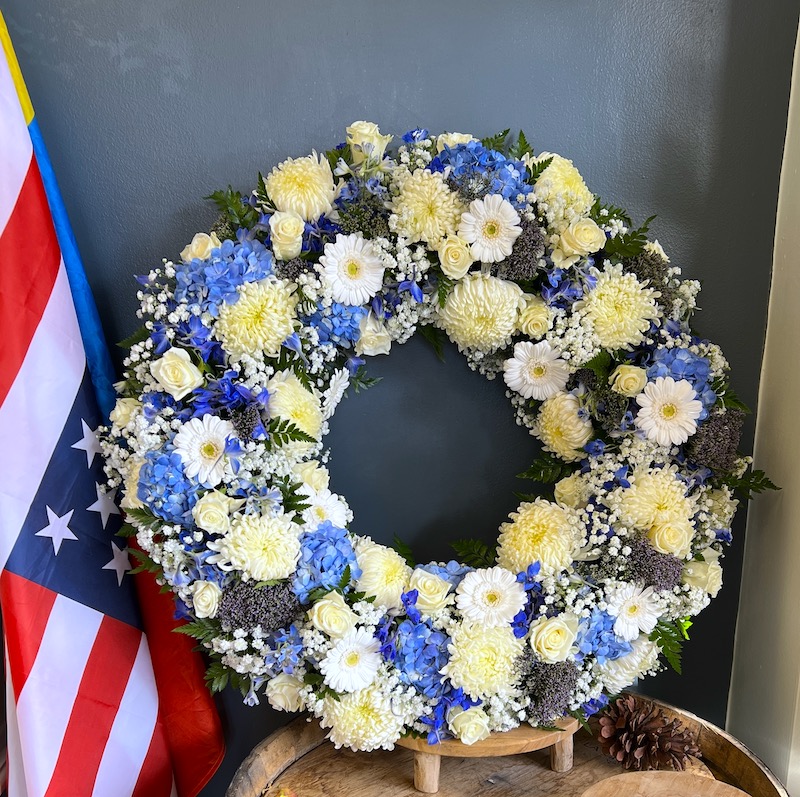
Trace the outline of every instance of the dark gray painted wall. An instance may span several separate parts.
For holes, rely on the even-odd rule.
[[[489,3],[467,0],[298,2],[294,0],[215,2],[200,0],[0,0],[66,200],[109,340],[118,340],[134,329],[135,286],[130,277],[178,250],[215,215],[200,197],[223,185],[251,188],[256,173],[287,157],[337,143],[349,121],[366,118],[397,134],[414,125],[487,134],[507,126],[525,128],[537,149],[554,150],[574,159],[594,191],[627,208],[637,220],[658,212],[653,231],[688,275],[704,280],[699,330],[723,346],[735,369],[737,388],[746,402],[755,404],[766,313],[776,199],[798,8],[795,0],[511,0]],[[514,426],[499,385],[483,382],[450,350],[444,367],[418,342],[414,342],[375,364],[374,373],[387,377],[372,393],[347,400],[337,413],[332,434],[334,483],[356,510],[356,529],[386,542],[398,531],[424,555],[446,555],[446,541],[465,534],[491,535],[514,503],[515,475],[534,455],[534,442]],[[724,722],[744,528],[741,516],[722,595],[697,621],[681,680],[665,674],[645,688],[720,723]],[[245,711],[234,694],[224,695],[230,754],[205,795],[221,795],[240,759],[268,730],[284,719],[265,707]]]

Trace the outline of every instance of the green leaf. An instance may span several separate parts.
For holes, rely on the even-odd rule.
[[[502,152],[506,141],[510,132],[510,128],[508,128],[495,135],[481,139],[482,145],[488,149],[500,151]]]
[[[213,201],[224,218],[235,228],[252,228],[258,223],[259,215],[258,211],[250,205],[243,202],[241,194],[233,189],[231,185],[226,189],[220,189],[205,197]]]
[[[130,538],[135,537],[137,533],[137,529],[128,523],[124,523],[116,533],[116,537],[117,536],[125,538]]]
[[[717,405],[727,409],[738,409],[748,414],[752,413],[750,409],[737,395],[726,379],[720,377],[712,382],[711,386],[717,397]]]
[[[767,490],[772,490],[776,491],[782,489],[771,481],[763,470],[758,469],[754,470],[750,466],[741,477],[737,477],[732,474],[723,477],[720,481],[735,491],[739,497],[746,501],[750,501],[754,494],[760,494]]]
[[[268,438],[265,446],[270,450],[277,446],[278,447],[284,446],[291,442],[316,442],[314,438],[301,430],[293,423],[287,419],[283,419],[275,417],[271,419],[268,425]]]
[[[530,182],[535,183],[535,182],[546,168],[551,164],[553,157],[550,157],[542,160],[536,163],[532,163],[529,168],[531,173]]]
[[[546,484],[554,483],[567,476],[573,472],[575,466],[564,462],[548,452],[542,452],[540,455],[528,469],[522,473],[518,474],[517,478],[527,479]]]
[[[285,513],[294,512],[301,513],[311,505],[307,501],[307,496],[299,494],[298,490],[300,486],[286,477],[279,480],[277,479],[273,482],[281,492],[283,509]]]
[[[425,325],[418,327],[418,331],[422,338],[426,340],[432,347],[436,356],[441,362],[445,362],[444,351],[444,345],[447,337],[443,330],[433,325]]]
[[[613,238],[608,239],[602,251],[608,256],[622,259],[635,257],[642,252],[647,241],[647,234],[650,224],[655,217],[651,215],[638,229],[630,230],[628,233],[620,234]]]
[[[511,146],[508,153],[511,158],[521,160],[524,155],[532,155],[533,150],[526,138],[524,131],[520,130],[517,140]]]
[[[153,530],[163,525],[163,521],[154,514],[149,509],[143,508],[130,508],[125,510],[126,519],[136,521],[137,525]]]
[[[260,204],[269,206],[270,202],[264,178],[260,171],[258,175],[257,187],[255,193],[256,197]]]
[[[349,144],[347,144],[343,147],[326,151],[325,156],[330,166],[332,171],[336,168],[340,159],[344,160],[347,164],[351,161],[352,157]]]
[[[495,564],[496,554],[496,543],[491,547],[478,540],[463,539],[454,541],[451,546],[463,563],[476,568],[487,567],[491,567]]]
[[[447,298],[451,291],[456,281],[443,273],[438,279],[437,290],[437,300],[440,308],[444,308]]]
[[[411,547],[406,543],[395,533],[393,543],[393,547],[407,563],[409,567],[414,568],[416,564],[413,555]]]
[[[150,332],[143,326],[129,336],[118,342],[116,345],[121,348],[128,349],[132,348],[133,346],[146,340],[150,337]]]
[[[174,633],[189,636],[202,642],[209,642],[219,634],[220,628],[216,622],[206,619],[199,619],[177,627],[173,629]]]
[[[353,388],[355,393],[358,394],[362,391],[370,388],[378,384],[382,379],[382,377],[368,377],[366,374],[366,370],[365,366],[360,366],[355,374],[350,379],[350,384]]]
[[[602,350],[601,352],[580,367],[592,370],[598,378],[598,382],[602,385],[606,384],[611,368],[612,362],[612,358],[608,351]]]
[[[692,623],[688,617],[675,621],[659,620],[656,626],[649,636],[649,639],[658,645],[666,660],[675,672],[682,674],[681,655],[684,640],[690,639],[687,632]]]
[[[351,569],[349,563],[345,568],[342,576],[337,586],[337,591],[343,591],[349,586],[351,578]]]
[[[160,565],[156,564],[149,555],[137,548],[129,548],[128,553],[139,563],[138,566],[130,570],[130,574],[136,574],[144,572],[155,574],[161,573],[161,569]]]
[[[593,205],[590,211],[590,216],[597,224],[607,224],[609,220],[616,218],[622,221],[628,227],[632,227],[632,220],[625,210],[608,203],[603,203],[599,197],[596,197]],[[607,213],[601,213],[604,209]]]

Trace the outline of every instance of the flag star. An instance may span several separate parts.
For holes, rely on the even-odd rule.
[[[97,500],[87,508],[87,511],[100,512],[103,528],[105,529],[108,519],[111,514],[120,514],[120,510],[115,503],[116,491],[110,492],[104,492],[100,484],[96,484],[96,488]]]
[[[35,533],[36,536],[49,537],[52,541],[55,555],[58,555],[61,545],[64,540],[76,540],[78,539],[70,529],[68,525],[72,517],[74,510],[68,511],[65,515],[60,517],[47,505],[46,509],[49,523],[46,527]]]
[[[103,566],[102,569],[107,570],[115,570],[119,586],[121,586],[124,575],[131,569],[131,565],[128,553],[128,548],[119,549],[112,541],[111,545],[113,556],[112,560]]]
[[[102,454],[99,441],[97,437],[96,430],[92,430],[85,421],[81,419],[83,433],[83,437],[72,445],[70,448],[84,450],[87,457],[87,467],[91,467],[96,454]]]

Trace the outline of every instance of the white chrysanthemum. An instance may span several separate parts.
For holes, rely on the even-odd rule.
[[[509,388],[530,399],[545,400],[564,390],[569,376],[569,368],[566,362],[560,358],[560,350],[552,348],[546,340],[535,344],[529,341],[515,343],[512,357],[503,363],[504,379]]]
[[[357,589],[369,597],[374,597],[376,605],[381,605],[391,609],[401,607],[401,596],[408,584],[412,571],[403,558],[394,550],[365,538],[358,541],[356,550],[358,567],[363,571],[357,582]]]
[[[306,497],[303,502],[310,505],[301,513],[304,524],[312,530],[325,521],[329,521],[338,528],[344,528],[348,521],[348,507],[338,495],[326,488],[318,491],[300,490]]]
[[[515,331],[523,296],[522,290],[514,283],[479,273],[467,275],[454,286],[439,314],[441,322],[450,339],[461,349],[476,349],[486,352],[493,351],[508,342]]]
[[[371,243],[358,234],[345,235],[337,234],[335,242],[326,244],[319,262],[319,270],[322,278],[330,287],[332,297],[335,301],[348,305],[362,305],[368,303],[383,286],[384,265]]]
[[[450,678],[453,687],[462,689],[473,698],[482,700],[491,694],[507,692],[515,680],[515,661],[522,652],[523,640],[515,637],[510,625],[491,627],[463,622],[456,625],[450,632],[451,641],[448,646],[450,660],[440,671]]]
[[[510,624],[517,613],[521,611],[526,601],[524,586],[516,580],[515,574],[501,567],[474,570],[467,574],[459,584],[456,593],[456,604],[466,621],[480,624],[486,627],[496,627]]]
[[[180,456],[184,466],[185,475],[189,478],[195,479],[201,484],[208,487],[214,487],[220,483],[225,475],[226,459],[225,450],[227,438],[236,434],[232,423],[213,415],[207,414],[199,418],[192,419],[181,426],[173,441],[176,451]]]
[[[543,152],[536,160],[552,157],[551,163],[542,171],[535,184],[535,194],[537,201],[548,206],[548,221],[555,232],[561,233],[575,218],[587,216],[594,202],[594,197],[580,174],[571,161],[561,156]]]
[[[545,572],[559,571],[570,566],[576,543],[567,510],[551,502],[538,498],[534,502],[521,504],[516,512],[510,514],[511,522],[501,523],[498,544],[497,560],[500,566],[514,573],[524,572],[534,562],[540,562]]]
[[[686,484],[676,477],[674,473],[666,469],[657,469],[636,475],[635,482],[628,488],[621,491],[619,511],[620,518],[625,525],[648,531],[655,525],[678,520],[686,520],[694,514],[694,502],[686,494]]]
[[[521,233],[520,218],[513,206],[499,194],[492,194],[481,199],[477,199],[470,203],[468,211],[464,212],[461,217],[458,230],[459,237],[471,244],[471,252],[475,260],[487,263],[494,263],[502,261],[511,254],[514,242]]]
[[[647,438],[665,446],[685,443],[697,430],[697,420],[703,410],[703,406],[690,382],[686,380],[674,380],[671,376],[659,377],[645,385],[643,392],[636,396],[636,401],[640,408],[634,423],[644,431]]]
[[[561,392],[547,399],[541,406],[534,431],[547,449],[566,461],[577,461],[585,456],[583,448],[589,441],[593,433],[593,428],[589,417],[581,413],[579,401],[573,394]]]
[[[659,647],[644,636],[640,636],[632,642],[633,651],[614,660],[608,659],[603,664],[596,667],[596,671],[602,680],[606,690],[611,694],[618,693],[631,684],[638,678],[655,669],[657,665]]]
[[[380,689],[376,683],[364,689],[335,697],[329,695],[324,700],[321,714],[321,727],[330,729],[329,737],[337,749],[345,746],[355,751],[371,751],[377,749],[392,749],[404,730],[404,716],[393,711],[391,697]]]
[[[320,400],[317,395],[306,389],[302,383],[294,373],[290,371],[277,372],[267,385],[269,394],[268,407],[271,416],[288,420],[296,426],[303,432],[318,440],[320,436],[323,419]]]
[[[392,210],[396,217],[395,230],[400,237],[406,238],[409,242],[424,241],[435,248],[444,237],[455,234],[462,211],[463,205],[457,194],[449,189],[442,179],[442,174],[418,168],[412,173],[399,174],[399,194],[393,199]]]
[[[219,309],[219,316],[215,325],[215,334],[220,340],[225,351],[234,356],[242,355],[275,357],[279,353],[282,342],[293,333],[296,321],[295,310],[298,301],[295,291],[296,286],[292,282],[271,277],[260,282],[246,283],[238,287],[239,299],[233,304],[222,304]]]
[[[635,640],[641,633],[650,634],[654,629],[663,608],[652,587],[643,588],[639,584],[623,583],[618,586],[606,588],[607,613],[616,618],[613,629],[617,636],[627,641]]]
[[[273,168],[266,180],[266,188],[270,199],[279,211],[290,211],[298,214],[306,221],[315,221],[322,215],[330,212],[335,195],[335,186],[330,166],[325,156],[314,154],[294,159],[290,158]]]
[[[324,677],[324,682],[335,691],[351,693],[369,686],[373,682],[382,659],[379,651],[381,643],[364,627],[352,630],[332,646],[327,655],[319,664],[319,668]]]
[[[209,558],[209,562],[226,571],[238,570],[244,580],[251,579],[258,581],[288,578],[294,571],[300,555],[299,528],[291,520],[289,516],[281,513],[276,515],[246,515],[235,518],[232,522],[230,530],[221,538],[207,543],[209,549],[218,552]]]
[[[611,350],[626,348],[641,342],[650,326],[651,320],[658,318],[659,314],[656,302],[659,293],[653,289],[642,285],[632,273],[622,273],[622,266],[608,266],[598,275],[595,287],[578,306],[583,308],[592,325],[602,347]]]

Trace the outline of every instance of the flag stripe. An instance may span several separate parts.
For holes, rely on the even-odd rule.
[[[5,686],[6,700],[6,730],[7,746],[8,778],[7,797],[27,797],[27,792],[24,769],[23,752],[19,736],[16,712],[16,700],[10,677],[7,678]],[[8,672],[11,665],[8,656],[6,656],[6,671]],[[8,644],[5,650],[8,654]]]
[[[56,765],[45,797],[69,797],[77,794],[86,795],[91,794],[108,736],[114,723],[118,705],[125,691],[142,637],[141,631],[106,615],[102,621],[86,664]]]
[[[55,601],[36,661],[22,691],[17,700],[17,716],[23,753],[32,756],[34,760],[26,769],[27,788],[31,797],[43,797],[51,779],[85,666],[91,652],[103,615],[90,608],[59,595]]]
[[[161,723],[159,720],[155,726],[149,747],[135,787],[132,793],[132,797],[160,797],[171,793],[173,782],[171,770],[172,767]]]
[[[35,160],[31,160],[27,174],[20,188],[18,200],[0,236],[0,319],[13,319],[14,323],[4,325],[3,345],[0,351],[0,404],[2,404],[17,375],[48,301],[59,270],[61,255],[44,188]]]
[[[56,597],[56,593],[6,570],[0,574],[0,606],[14,606],[14,612],[8,612],[3,618],[7,657],[9,662],[7,671],[15,696],[19,695],[32,668]]]
[[[43,316],[14,385],[0,408],[0,438],[4,446],[4,469],[0,492],[0,568],[4,567],[13,548],[65,425],[84,374],[85,364],[81,340],[66,274],[62,265]]]

